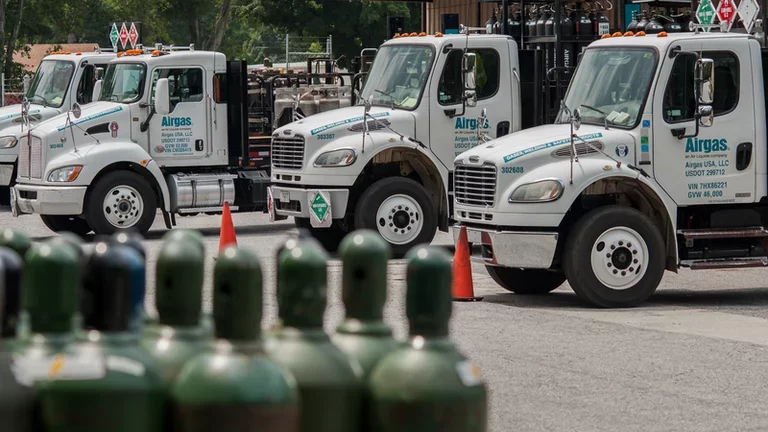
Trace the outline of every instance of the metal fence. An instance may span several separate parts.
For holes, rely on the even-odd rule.
[[[21,77],[6,77],[4,73],[0,75],[1,79],[0,92],[0,102],[1,106],[7,106],[21,103],[28,85],[30,78],[27,74]]]

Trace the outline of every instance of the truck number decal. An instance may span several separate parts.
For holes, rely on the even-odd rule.
[[[333,133],[329,133],[325,134],[319,134],[318,136],[318,140],[331,140],[335,138],[335,134]]]
[[[516,167],[502,167],[502,173],[505,174],[520,174],[524,173],[524,168],[515,166]]]
[[[723,189],[725,189],[729,186],[727,182],[702,182],[698,183],[688,183],[688,198],[700,198],[723,197]]]

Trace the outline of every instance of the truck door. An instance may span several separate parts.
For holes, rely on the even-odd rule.
[[[150,103],[154,105],[155,85],[159,78],[168,78],[171,103],[171,112],[165,116],[155,114],[150,121],[148,142],[150,154],[158,161],[159,165],[186,166],[200,164],[199,159],[209,156],[208,123],[205,95],[207,86],[203,68],[193,66],[181,68],[158,68],[153,71]]]
[[[453,161],[457,155],[477,145],[477,120],[483,108],[487,108],[487,121],[479,128],[493,138],[510,133],[512,115],[511,86],[512,82],[508,54],[508,48],[504,40],[499,39],[500,44],[493,44],[486,40],[483,47],[472,47],[471,41],[469,51],[477,54],[478,76],[476,87],[478,103],[476,107],[467,107],[462,115],[462,98],[464,93],[462,74],[462,50],[454,50],[447,55],[439,56],[443,63],[437,65],[438,78],[432,80],[430,91],[430,145],[432,150],[446,167],[452,169]]]
[[[672,48],[677,46],[686,51],[701,51],[703,57],[714,59],[715,92],[713,98],[714,122],[711,127],[700,127],[696,137],[694,117],[697,108],[694,93],[694,68],[696,57],[689,55],[678,55],[674,58],[664,57],[659,83],[654,93],[653,118],[653,168],[656,179],[677,204],[682,206],[699,204],[753,202],[755,197],[754,153],[755,149],[754,96],[752,89],[750,54],[746,41],[708,39],[706,43],[687,41],[672,44]],[[686,135],[682,139],[676,135],[682,132]]]

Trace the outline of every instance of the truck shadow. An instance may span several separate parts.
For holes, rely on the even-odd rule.
[[[738,307],[742,306],[755,307],[763,307],[768,306],[768,288],[744,288],[698,291],[675,289],[660,289],[649,299],[645,303],[630,309],[646,309],[675,307],[680,308]],[[511,293],[502,293],[486,295],[483,301],[508,306],[535,309],[557,309],[561,308],[576,309],[597,309],[597,308],[580,299],[574,292],[566,288],[561,288],[547,295],[523,295]]]

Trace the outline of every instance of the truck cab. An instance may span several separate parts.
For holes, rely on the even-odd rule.
[[[302,119],[275,130],[272,137],[272,163],[269,208],[272,221],[294,217],[296,225],[307,229],[331,251],[349,231],[362,228],[376,230],[391,246],[396,256],[403,254],[414,245],[431,241],[437,229],[448,231],[451,212],[451,173],[454,158],[478,144],[478,131],[496,138],[521,129],[524,115],[521,106],[520,62],[517,43],[509,36],[484,34],[430,35],[413,33],[400,36],[386,42],[379,48],[356,105]],[[488,114],[481,124],[477,120],[484,109]]]
[[[239,74],[227,74],[228,62],[222,53],[208,51],[157,49],[127,50],[109,63],[97,101],[39,124],[20,139],[20,158],[17,181],[12,196],[14,213],[38,213],[54,231],[66,230],[84,234],[92,230],[98,234],[108,234],[121,230],[130,229],[145,233],[153,223],[158,209],[162,210],[169,228],[174,214],[185,212],[221,211],[223,200],[235,201],[233,178],[238,176],[227,171],[227,167],[243,164],[240,152],[244,148],[241,117],[243,104],[237,105],[234,100],[245,93],[245,64],[240,64]],[[232,83],[233,93],[226,85]]]
[[[41,121],[49,119],[69,110],[75,102],[84,106],[92,101],[93,88],[99,78],[98,73],[103,72],[108,62],[116,57],[116,53],[98,49],[93,52],[79,52],[73,53],[64,51],[51,53],[42,60],[24,96],[29,103],[27,113],[28,121],[32,127]],[[8,204],[9,188],[15,181],[16,167],[19,150],[17,144],[25,128],[22,124],[22,104],[0,107],[0,204]]]
[[[656,291],[665,270],[751,267],[768,265],[768,251],[764,245],[768,232],[766,135],[765,52],[756,38],[750,34],[700,32],[648,35],[629,32],[602,38],[587,47],[571,81],[556,123],[525,130],[485,143],[454,158],[456,237],[465,228],[473,260],[485,264],[491,277],[506,290],[523,294],[545,294],[567,281],[580,298],[601,307],[626,307],[640,304]],[[473,189],[461,186],[480,179]]]

